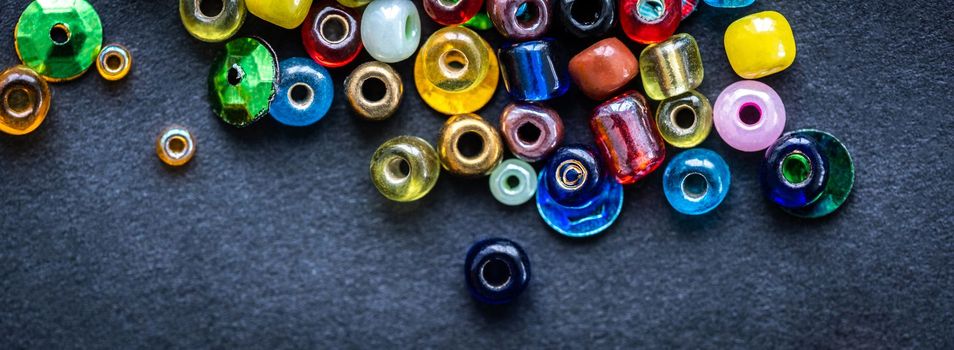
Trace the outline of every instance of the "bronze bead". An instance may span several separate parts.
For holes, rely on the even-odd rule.
[[[441,131],[438,143],[442,166],[451,173],[464,176],[479,176],[488,174],[501,162],[503,151],[502,141],[498,132],[494,127],[479,116],[474,114],[463,114],[453,116],[446,121]],[[472,146],[470,151],[467,146]]]
[[[345,93],[352,108],[362,117],[369,120],[383,120],[388,118],[398,109],[403,93],[403,86],[401,78],[395,70],[385,63],[374,61],[359,65],[345,80]],[[383,84],[383,96],[367,96],[366,85],[375,79]]]

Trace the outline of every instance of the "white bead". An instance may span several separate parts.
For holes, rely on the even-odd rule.
[[[410,0],[375,0],[368,5],[362,15],[361,26],[361,39],[366,50],[376,60],[387,63],[395,63],[406,59],[413,55],[419,44],[421,33],[421,24],[418,10]]]

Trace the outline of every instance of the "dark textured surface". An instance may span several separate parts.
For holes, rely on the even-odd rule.
[[[486,348],[537,345],[548,347],[954,348],[954,235],[952,231],[952,128],[952,9],[943,1],[760,1],[752,8],[720,11],[704,5],[680,27],[699,39],[707,75],[699,90],[711,99],[737,78],[730,69],[722,47],[721,34],[732,20],[757,10],[776,9],[788,17],[797,36],[798,58],[789,70],[762,80],[778,90],[790,115],[786,131],[811,126],[832,132],[846,143],[857,164],[856,188],[847,204],[831,218],[804,221],[787,215],[761,198],[756,171],[761,155],[732,151],[713,133],[703,145],[724,155],[732,170],[733,182],[727,200],[716,212],[701,218],[683,217],[669,208],[660,188],[662,170],[627,190],[621,219],[600,238],[584,241],[562,239],[545,227],[531,204],[509,209],[494,201],[484,179],[464,180],[444,174],[433,192],[418,203],[396,204],[382,198],[368,180],[368,159],[378,144],[398,134],[418,135],[433,142],[444,118],[423,105],[412,84],[412,59],[395,65],[405,79],[405,99],[397,115],[384,123],[360,122],[346,107],[340,84],[355,64],[334,71],[337,93],[332,113],[314,127],[293,130],[268,119],[244,130],[233,129],[212,116],[206,97],[207,68],[221,45],[200,43],[183,31],[174,0],[92,1],[103,18],[106,41],[126,43],[136,59],[133,73],[123,82],[109,84],[92,71],[76,81],[56,85],[52,113],[34,134],[0,138],[0,348],[206,348],[312,348],[425,346]],[[467,294],[462,273],[465,250],[473,240],[500,235],[522,243],[533,261],[533,281],[518,303],[504,308],[481,308]],[[152,142],[161,128],[173,122],[188,126],[197,137],[198,155],[186,169],[167,169],[156,159]],[[564,117],[569,142],[591,142],[585,112],[594,105],[574,90],[552,103]],[[298,31],[284,31],[251,17],[242,32],[263,35],[283,57],[303,56]],[[4,0],[0,6],[0,63],[16,64],[11,32],[26,0]],[[479,113],[494,122],[507,101],[501,85],[494,101]],[[574,54],[587,44],[574,41],[567,50]]]

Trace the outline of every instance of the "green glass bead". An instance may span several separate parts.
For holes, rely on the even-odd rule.
[[[225,46],[225,51],[213,63],[209,78],[209,93],[213,111],[225,122],[236,127],[244,127],[259,119],[267,112],[270,103],[276,93],[278,74],[278,63],[275,53],[268,44],[258,38],[244,37],[229,41]]]
[[[812,138],[817,142],[816,146],[825,157],[828,165],[828,178],[822,195],[812,203],[801,208],[784,208],[782,209],[798,217],[815,218],[824,216],[836,211],[847,199],[853,186],[855,172],[852,158],[842,142],[829,133],[813,129],[802,129],[791,133],[801,133]],[[804,155],[796,153],[784,159],[782,163],[782,175],[787,179],[805,181],[810,175],[808,168],[804,166],[810,161]]]
[[[480,11],[474,16],[469,20],[462,25],[478,30],[487,30],[493,28],[493,24],[490,19],[486,12]]]
[[[492,172],[489,180],[491,193],[498,201],[506,205],[514,206],[522,204],[534,197],[537,189],[537,175],[534,169],[530,164],[518,159],[508,159],[499,164]]]
[[[781,167],[781,173],[785,180],[793,184],[800,184],[807,180],[811,174],[811,165],[807,156],[801,153],[793,153],[783,159]]]
[[[46,80],[52,82],[69,80],[80,76],[95,62],[102,45],[102,25],[98,14],[86,0],[37,0],[28,5],[18,20],[15,30],[15,46],[17,54],[24,65],[34,70]]]

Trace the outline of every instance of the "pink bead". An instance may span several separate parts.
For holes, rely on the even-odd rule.
[[[784,106],[779,96],[772,88],[765,84],[754,80],[744,80],[732,84],[724,89],[717,98],[713,108],[713,120],[717,131],[722,139],[730,146],[740,151],[753,152],[765,149],[778,139],[782,133],[785,125],[786,115]]]

